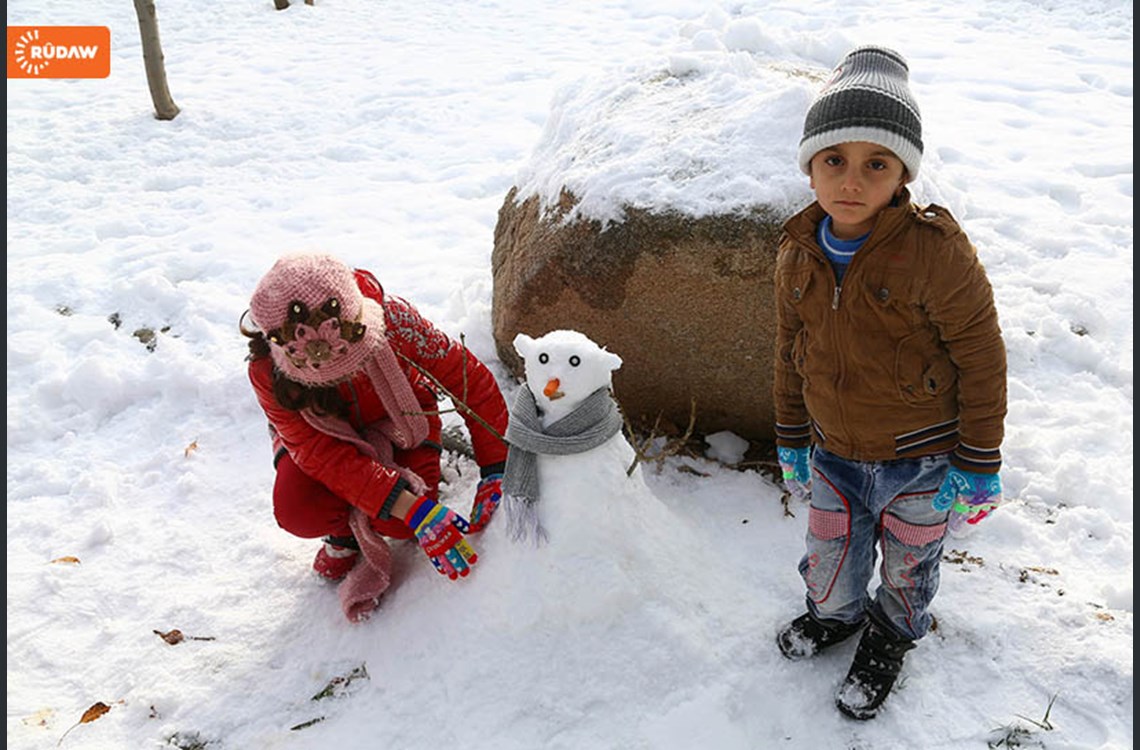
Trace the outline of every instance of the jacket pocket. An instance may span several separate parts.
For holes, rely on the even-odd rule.
[[[927,325],[916,298],[914,278],[897,273],[886,273],[873,278],[862,285],[862,289],[867,306],[877,325],[888,331],[892,331],[898,336],[910,331],[916,331]]]
[[[799,326],[790,342],[784,342],[777,355],[780,362],[789,366],[800,376],[804,377],[804,366],[808,343],[807,330],[815,324],[818,314],[813,314],[812,306],[806,303],[808,296],[815,284],[811,268],[802,265],[778,271],[775,278],[777,302],[783,309],[790,309],[793,315],[799,319]]]
[[[799,307],[807,297],[808,291],[812,283],[812,274],[810,269],[805,269],[801,268],[780,274],[777,279],[777,292],[785,301],[794,306]]]
[[[899,306],[908,306],[914,303],[913,298],[914,279],[908,274],[894,272],[883,274],[867,282],[864,287],[869,298],[880,307]]]
[[[928,404],[938,399],[957,385],[957,371],[949,357],[939,346],[931,331],[920,330],[901,339],[896,350],[895,375],[900,397],[906,403],[914,405]]]

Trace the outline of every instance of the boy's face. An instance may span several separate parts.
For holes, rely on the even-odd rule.
[[[832,219],[832,231],[839,239],[854,239],[872,230],[877,214],[901,193],[906,181],[906,172],[902,161],[890,151],[876,144],[865,142],[849,142],[835,145],[822,150],[813,156],[810,163],[810,183],[818,201]]]

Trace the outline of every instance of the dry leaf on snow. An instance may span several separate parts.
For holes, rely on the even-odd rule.
[[[102,702],[97,702],[86,710],[79,721],[67,729],[56,744],[60,745],[69,732],[81,724],[91,723],[106,714],[112,707]]]
[[[212,641],[216,639],[212,637],[185,636],[179,629],[174,629],[168,632],[164,633],[156,629],[152,631],[170,645],[176,645],[185,640]]]

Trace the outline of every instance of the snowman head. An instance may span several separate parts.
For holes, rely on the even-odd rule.
[[[583,334],[573,330],[554,330],[536,339],[520,332],[513,341],[514,347],[524,361],[526,382],[533,394],[545,424],[549,424],[572,412],[590,394],[602,387],[612,387],[611,373],[621,367],[622,361],[618,355],[608,352]]]

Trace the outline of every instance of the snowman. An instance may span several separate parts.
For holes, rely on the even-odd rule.
[[[525,380],[513,399],[506,437],[510,445],[503,486],[503,521],[498,532],[511,549],[495,548],[480,563],[495,561],[512,567],[514,591],[535,597],[534,606],[578,618],[629,607],[631,602],[654,598],[654,592],[667,584],[672,596],[680,593],[679,563],[690,558],[681,552],[693,529],[649,490],[634,450],[622,432],[623,419],[612,391],[612,373],[621,367],[622,359],[575,330],[555,330],[535,339],[520,332],[512,342],[525,364]]]
[[[757,598],[740,576],[717,565],[718,542],[699,521],[654,494],[654,481],[672,481],[669,476],[650,475],[621,431],[624,421],[611,390],[611,377],[623,360],[574,330],[555,330],[537,338],[520,333],[513,342],[525,365],[525,379],[509,397],[508,456],[503,479],[503,498],[490,524],[471,540],[479,556],[470,576],[453,585],[422,569],[387,602],[393,612],[430,610],[432,621],[399,619],[385,640],[396,644],[393,657],[377,655],[368,666],[377,673],[435,675],[446,694],[478,690],[492,713],[469,717],[475,724],[507,721],[549,732],[534,747],[605,747],[607,738],[570,728],[576,716],[590,715],[625,725],[649,720],[626,710],[624,695],[660,692],[664,714],[651,720],[657,732],[668,731],[719,703],[727,667],[759,648]],[[405,665],[395,660],[409,653],[415,657]],[[610,699],[595,700],[600,685]]]

